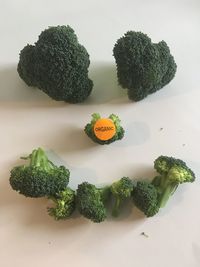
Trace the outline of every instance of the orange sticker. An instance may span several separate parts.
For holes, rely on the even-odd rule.
[[[94,132],[96,136],[99,140],[105,141],[111,139],[116,133],[116,129],[115,125],[111,119],[104,118],[100,118],[102,119],[97,120],[94,126]]]

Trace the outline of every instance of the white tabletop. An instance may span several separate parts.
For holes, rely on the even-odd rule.
[[[0,148],[0,266],[5,267],[21,266],[38,267],[70,266],[79,267],[122,267],[200,267],[200,216],[198,204],[200,200],[200,186],[199,182],[200,168],[200,52],[200,18],[200,2],[196,0],[157,0],[147,1],[143,0],[105,1],[83,0],[34,1],[16,0],[1,0],[0,21]],[[40,146],[47,151],[50,158],[59,164],[64,164],[72,171],[70,184],[74,189],[81,181],[88,181],[98,185],[109,183],[123,176],[138,178],[154,177],[153,160],[161,154],[183,159],[197,175],[196,183],[181,185],[165,207],[156,217],[147,219],[135,208],[129,204],[118,219],[111,218],[100,224],[95,224],[77,215],[67,221],[56,222],[46,213],[46,206],[50,203],[45,199],[28,199],[14,192],[9,185],[9,172],[12,167],[23,162],[18,158]],[[19,77],[16,68],[19,57],[19,51],[28,43],[34,43],[42,29],[56,25],[70,25],[78,35],[80,43],[86,47],[91,59],[90,76],[94,83],[94,87],[91,97],[84,103],[75,105],[54,101],[39,90],[27,87]],[[169,46],[178,66],[176,77],[171,83],[158,92],[137,103],[128,100],[126,91],[117,85],[116,69],[112,51],[114,44],[128,30],[141,31],[148,34],[154,42],[165,40]],[[84,134],[83,129],[93,112],[98,112],[105,116],[115,113],[120,116],[126,132],[124,139],[107,146],[96,145]],[[149,237],[141,235],[144,231]]]

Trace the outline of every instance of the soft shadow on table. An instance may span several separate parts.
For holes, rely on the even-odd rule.
[[[5,103],[10,102],[20,103],[25,103],[37,105],[44,105],[53,106],[68,105],[66,102],[53,100],[39,89],[27,86],[23,80],[19,76],[17,70],[17,65],[8,65],[10,66],[0,67],[0,101]],[[127,92],[118,85],[116,73],[116,68],[114,63],[104,62],[95,62],[90,68],[89,76],[94,81],[94,86],[91,94],[85,102],[76,105],[91,105],[107,103],[108,102],[116,104],[124,103],[128,103]]]
[[[91,64],[89,71],[89,76],[93,81],[94,85],[93,90],[90,97],[83,104],[87,105],[88,104],[92,105],[99,104],[103,104],[107,103],[112,104],[128,104],[130,101],[127,96],[127,90],[123,89],[118,83],[117,78],[116,66],[114,62],[96,62]]]

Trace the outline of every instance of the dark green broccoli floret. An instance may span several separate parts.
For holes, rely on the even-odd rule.
[[[151,42],[151,39],[147,35],[140,32],[129,31],[117,41],[114,47],[113,52],[116,61],[117,69],[118,81],[121,86],[128,89],[128,95],[131,100],[138,101],[143,99],[149,94],[153,93],[160,89],[170,82],[174,77],[176,72],[177,66],[172,55],[171,56],[169,48],[166,43],[167,42],[162,41],[156,44]]]
[[[163,156],[161,156],[156,159],[154,163],[154,167],[160,175],[160,176],[155,177],[152,183],[155,185],[159,193],[159,205],[160,207],[164,207],[167,202],[169,198],[176,190],[179,184],[181,184],[187,182],[193,182],[195,179],[195,175],[191,169],[189,169],[184,161],[171,157]]]
[[[115,200],[113,209],[112,214],[112,215],[116,217],[119,215],[119,211],[121,203],[127,198],[131,197],[132,189],[133,191],[133,182],[128,177],[124,177],[117,181],[112,184],[110,189],[113,196]]]
[[[54,196],[50,196],[49,198],[55,203],[55,206],[53,207],[48,208],[48,212],[50,216],[52,216],[57,220],[65,219],[69,218],[75,209],[75,192],[71,189],[68,186],[65,190],[58,193]]]
[[[158,193],[156,188],[154,185],[147,181],[139,181],[133,191],[133,199],[136,206],[148,217],[154,216],[159,210],[158,201]]]
[[[90,63],[89,56],[85,48],[79,44],[77,37],[71,27],[67,26],[58,26],[56,27],[51,27],[45,30],[41,33],[37,42],[33,45],[28,45],[24,47],[20,53],[20,58],[18,66],[18,72],[21,78],[25,81],[27,85],[37,87],[43,91],[52,98],[59,101],[64,101],[72,103],[76,103],[84,101],[90,94],[94,83],[88,78],[88,68]]]
[[[47,157],[44,151],[40,148],[37,149],[32,151],[32,153],[27,157],[22,159],[29,159],[30,161],[29,165],[23,165],[14,167],[11,171],[10,182],[11,187],[15,190],[27,197],[42,197],[46,196],[53,195],[63,190],[67,187],[69,181],[70,171],[63,166],[58,167],[54,165]]]
[[[77,207],[80,213],[81,214],[85,217],[93,221],[98,223],[103,221],[107,218],[105,203],[107,201],[110,194],[110,188],[108,187],[102,188],[98,188],[91,184],[86,182],[84,182],[78,186],[77,193]]]
[[[120,124],[121,122],[118,116],[111,114],[109,117],[110,120],[114,123],[116,131],[115,135],[110,139],[106,140],[101,140],[96,137],[94,130],[95,123],[101,118],[100,114],[96,113],[94,113],[93,115],[92,113],[92,118],[91,122],[86,125],[84,130],[87,135],[96,143],[103,145],[105,144],[109,144],[118,140],[121,140],[124,136],[124,130]]]

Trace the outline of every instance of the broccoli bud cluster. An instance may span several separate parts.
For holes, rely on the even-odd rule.
[[[172,194],[176,191],[177,187],[183,183],[195,181],[195,175],[191,169],[189,169],[184,161],[172,157],[162,156],[158,157],[154,163],[154,167],[159,174],[151,182],[147,180],[135,182],[128,177],[124,177],[114,182],[110,185],[99,188],[92,184],[85,182],[79,184],[76,191],[68,187],[69,177],[69,170],[62,166],[55,166],[48,158],[45,152],[40,148],[32,151],[30,155],[23,159],[29,159],[30,163],[27,165],[16,166],[11,170],[10,183],[11,187],[15,190],[27,197],[46,197],[52,200],[53,206],[47,208],[49,215],[58,220],[63,220],[69,218],[77,207],[80,214],[94,222],[99,223],[103,221],[107,218],[107,204],[111,199],[112,207],[112,216],[118,217],[122,208],[122,204],[125,200],[132,199],[136,206],[148,217],[154,216],[158,212],[160,208],[164,207]]]

